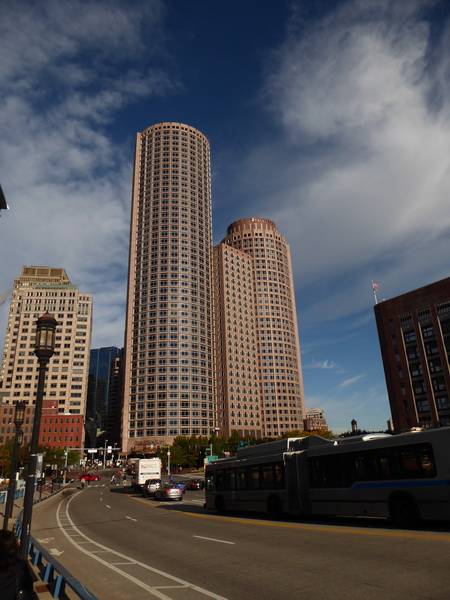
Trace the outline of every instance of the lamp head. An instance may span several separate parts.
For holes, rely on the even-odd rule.
[[[16,405],[15,409],[14,422],[16,428],[19,429],[22,425],[24,421],[26,403],[23,401],[19,401]]]
[[[50,358],[54,354],[55,340],[55,333],[58,322],[48,313],[46,313],[37,320],[36,325],[35,355],[40,359]]]

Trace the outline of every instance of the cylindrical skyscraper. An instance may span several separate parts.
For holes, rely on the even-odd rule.
[[[290,430],[303,429],[304,402],[300,352],[290,251],[285,239],[277,230],[274,222],[264,218],[245,218],[234,222],[228,227],[226,236],[215,250],[216,264],[216,289],[217,303],[222,305],[223,311],[217,315],[218,424],[221,434],[228,435],[235,429],[244,435],[277,437]],[[259,391],[259,407],[256,403],[255,386],[257,378]],[[232,254],[226,251],[227,246],[235,249]],[[253,297],[250,296],[250,285],[253,289]],[[259,369],[258,378],[254,375]]]
[[[215,403],[213,382],[212,303],[211,269],[212,229],[209,143],[204,135],[190,126],[178,123],[160,123],[137,134],[133,188],[125,345],[124,398],[122,421],[122,451],[170,443],[175,436],[210,435],[214,432]]]

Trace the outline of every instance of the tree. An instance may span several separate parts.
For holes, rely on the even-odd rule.
[[[8,477],[10,476],[10,469],[12,457],[13,448],[14,444],[13,440],[9,440],[6,444],[0,447],[0,468],[1,466],[3,476]]]
[[[320,430],[312,431],[294,430],[290,431],[286,431],[283,436],[284,438],[297,437],[302,437],[317,436],[322,437],[326,439],[335,439],[337,436],[331,431],[322,429]]]
[[[237,450],[239,446],[239,433],[235,430],[228,439],[227,444],[228,451],[229,451],[231,456],[236,455]]]

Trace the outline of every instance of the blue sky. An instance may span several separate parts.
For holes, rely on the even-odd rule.
[[[64,266],[72,282],[94,295],[93,347],[123,344],[123,334],[132,167],[135,133],[163,120],[185,122],[201,130],[211,141],[214,241],[223,239],[227,225],[238,218],[257,216],[272,219],[291,246],[307,407],[323,407],[329,426],[336,432],[348,430],[353,417],[363,429],[384,429],[390,414],[373,313],[372,279],[380,284],[378,299],[389,298],[448,276],[450,171],[450,6],[445,0],[350,0],[346,1],[228,0],[143,0],[139,1],[49,0],[45,2],[2,0],[0,14],[0,179],[10,207],[0,219],[0,290],[9,289],[24,265]],[[0,336],[3,340],[8,302],[0,306]]]

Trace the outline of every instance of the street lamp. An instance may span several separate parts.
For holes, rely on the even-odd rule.
[[[45,377],[48,363],[54,352],[55,342],[55,331],[58,323],[50,314],[46,313],[37,320],[36,325],[36,335],[34,352],[39,362],[39,374],[32,434],[29,452],[28,474],[26,479],[22,525],[20,544],[20,559],[26,560],[28,552],[36,475],[38,446],[45,381]]]
[[[21,441],[19,438],[21,435],[21,428],[24,421],[25,410],[26,402],[21,401],[16,404],[14,417],[15,433],[10,470],[10,475],[6,507],[5,508],[3,529],[8,529],[8,522],[12,515],[16,485],[17,474],[18,452]]]
[[[105,439],[104,447],[103,458],[103,467],[105,470],[106,466],[106,459],[107,445],[108,441],[109,440]]]

